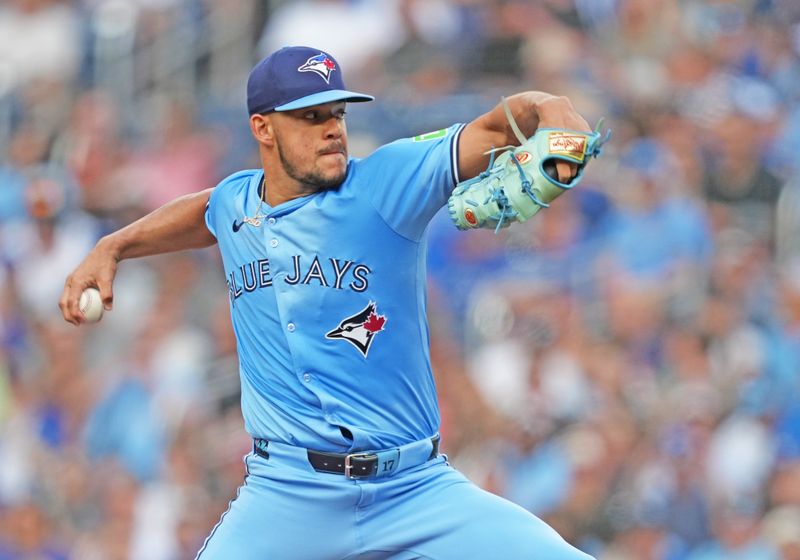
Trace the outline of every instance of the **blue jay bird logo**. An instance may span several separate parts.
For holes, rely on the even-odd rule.
[[[338,327],[332,330],[325,335],[327,339],[342,339],[353,345],[366,358],[375,335],[384,330],[384,326],[386,322],[386,315],[378,315],[376,302],[370,301],[364,309],[355,314],[341,321]]]
[[[302,65],[298,69],[299,72],[313,72],[319,74],[328,83],[332,72],[337,68],[333,60],[329,58],[326,54],[321,53],[312,57],[311,57]]]

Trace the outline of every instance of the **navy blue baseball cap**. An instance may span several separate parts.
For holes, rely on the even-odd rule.
[[[345,88],[341,69],[333,57],[321,50],[302,46],[292,46],[283,48],[269,55],[255,66],[250,73],[247,85],[247,106],[250,115],[277,111],[287,111],[337,101],[358,102],[373,101],[374,97],[366,94],[349,91]]]

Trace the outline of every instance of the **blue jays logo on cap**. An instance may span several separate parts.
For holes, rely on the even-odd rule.
[[[319,54],[309,58],[303,65],[298,68],[298,72],[314,72],[321,76],[325,81],[329,83],[330,74],[337,68],[335,62],[324,53]]]
[[[295,46],[283,48],[266,57],[253,68],[249,76],[247,86],[247,107],[250,115],[267,113],[274,111],[288,111],[336,101],[357,102],[372,101],[374,97],[361,93],[349,91],[345,87],[340,66],[331,55],[320,50],[307,47]]]

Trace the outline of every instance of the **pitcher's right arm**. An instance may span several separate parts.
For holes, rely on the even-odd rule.
[[[213,188],[177,198],[127,226],[101,239],[80,264],[67,278],[59,303],[64,319],[73,324],[78,325],[85,321],[77,303],[83,290],[93,286],[98,288],[106,310],[110,310],[113,303],[113,284],[118,264],[122,260],[184,250],[208,247],[216,243],[216,239],[205,225],[205,210]]]

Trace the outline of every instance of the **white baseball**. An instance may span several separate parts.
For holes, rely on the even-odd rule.
[[[91,287],[84,290],[81,295],[79,301],[79,308],[87,322],[93,323],[99,321],[102,317],[104,309],[99,290],[95,288]]]

